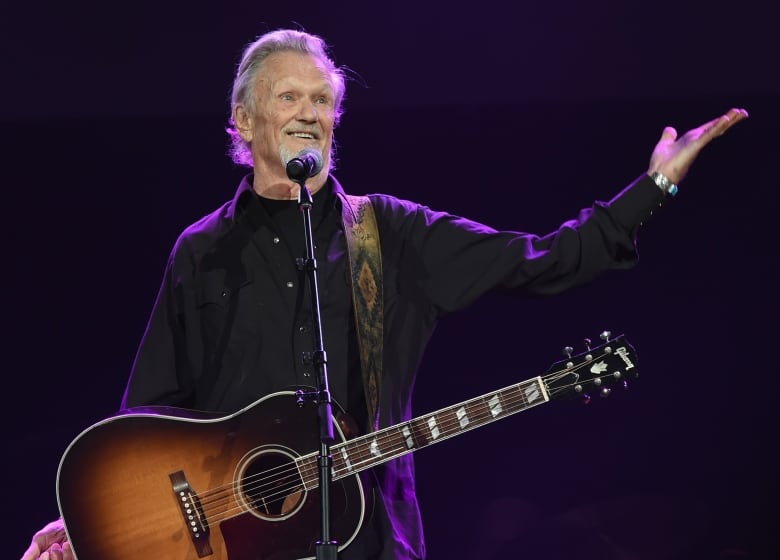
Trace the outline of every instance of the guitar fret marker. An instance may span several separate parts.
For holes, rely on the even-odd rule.
[[[413,449],[415,446],[414,439],[411,431],[407,425],[405,425],[402,430],[402,433],[405,439],[405,442],[407,449]]]
[[[501,407],[500,399],[498,395],[494,395],[488,402],[491,414],[494,418],[498,416],[503,410],[502,405]]]
[[[341,448],[342,459],[343,458],[347,470],[352,471],[352,465],[346,448],[345,446]]]
[[[533,384],[525,389],[524,392],[526,398],[529,404],[536,400],[536,399],[540,398],[540,393],[536,384]]]
[[[469,419],[466,412],[465,407],[460,407],[455,413],[460,425],[461,429],[465,429],[465,428],[469,423]]]
[[[440,431],[437,425],[436,418],[432,416],[428,419],[427,423],[431,433],[432,439],[436,440],[440,435]]]
[[[382,454],[379,447],[378,441],[375,438],[371,443],[369,447],[370,452],[372,455],[376,457],[380,457]]]

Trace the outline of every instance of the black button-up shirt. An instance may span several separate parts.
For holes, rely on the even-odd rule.
[[[297,267],[295,258],[303,255],[303,227],[293,203],[264,202],[253,192],[251,175],[243,180],[233,200],[187,228],[176,242],[122,402],[123,407],[156,404],[175,405],[209,411],[233,412],[268,394],[299,384],[314,385],[311,366],[301,361],[302,352],[312,351],[311,308],[304,273]],[[412,417],[411,388],[425,348],[440,315],[463,308],[490,289],[503,288],[527,295],[553,294],[587,282],[606,269],[631,267],[636,261],[635,238],[639,225],[663,199],[663,192],[644,174],[608,203],[598,202],[545,237],[515,231],[498,231],[481,224],[386,195],[369,195],[377,217],[383,261],[384,305],[384,355],[380,403],[380,427],[389,427]],[[355,341],[346,247],[337,192],[343,192],[333,177],[315,197],[313,219],[323,328],[332,396],[365,424],[365,405]],[[354,547],[367,546],[362,557],[399,560],[424,557],[425,551],[413,475],[413,459],[410,453],[375,469],[383,506],[378,521],[382,554],[357,540]]]

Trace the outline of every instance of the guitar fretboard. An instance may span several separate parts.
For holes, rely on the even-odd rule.
[[[333,459],[332,476],[334,481],[476,428],[551,400],[540,376],[498,391],[483,395],[475,398],[373,433],[330,447]],[[305,487],[308,491],[319,486],[319,477],[317,465],[318,453],[312,453],[296,460]]]

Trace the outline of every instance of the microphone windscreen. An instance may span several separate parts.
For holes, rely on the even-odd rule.
[[[322,154],[319,150],[312,148],[306,148],[299,153],[298,157],[305,160],[308,159],[311,163],[311,168],[309,174],[311,176],[318,174],[323,168],[324,163]]]
[[[300,152],[286,164],[286,171],[289,178],[294,181],[301,182],[310,177],[315,175],[321,171],[324,165],[322,155],[319,150],[312,148],[306,148]]]

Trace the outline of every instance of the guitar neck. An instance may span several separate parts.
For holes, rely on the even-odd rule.
[[[331,449],[333,460],[332,480],[348,476],[474,429],[551,400],[541,377],[536,377],[497,391],[492,392],[388,428],[335,445]],[[315,488],[320,484],[317,465],[318,453],[313,453],[299,458],[297,462],[306,490]]]

